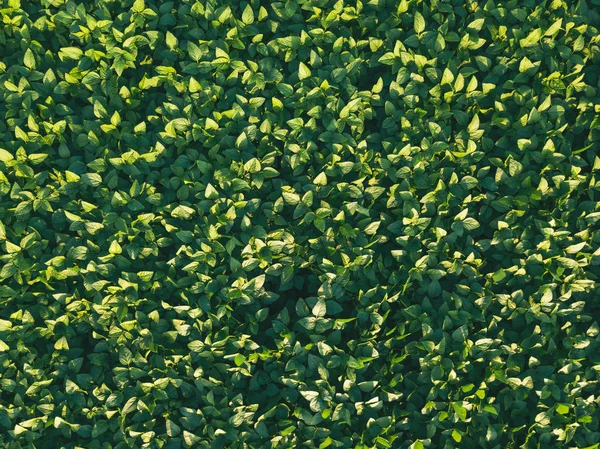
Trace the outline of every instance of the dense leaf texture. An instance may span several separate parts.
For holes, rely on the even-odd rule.
[[[600,84],[599,1],[317,0],[257,1],[3,0],[0,7],[0,447],[9,449],[240,448],[598,448],[600,442],[598,384],[600,373],[600,205]]]

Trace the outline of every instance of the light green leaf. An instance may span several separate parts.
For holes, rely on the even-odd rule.
[[[384,64],[389,65],[393,65],[399,57],[397,55],[391,52],[388,52],[381,56],[378,61]]]
[[[321,299],[319,299],[315,305],[312,310],[312,314],[317,317],[323,317],[326,315],[327,309],[325,300]]]
[[[215,199],[219,197],[219,194],[215,187],[210,183],[208,183],[205,189],[205,197],[209,199]]]
[[[482,28],[484,24],[485,20],[485,18],[478,18],[469,23],[470,24],[466,27],[469,29],[475,31],[480,31]]]
[[[190,56],[193,60],[197,62],[201,60],[203,55],[203,53],[199,47],[194,43],[190,41],[187,44],[187,50]],[[192,80],[199,86],[198,82],[193,78],[190,80],[190,90],[192,86]],[[196,90],[197,91],[200,89]]]
[[[447,84],[451,84],[454,80],[454,75],[450,69],[449,68],[445,68],[442,75],[441,84],[443,85]]]
[[[69,346],[66,337],[63,336],[58,339],[54,345],[54,348],[57,350],[69,350]]]
[[[245,8],[242,15],[242,22],[247,25],[253,24],[254,20],[254,13],[252,7],[248,4]]]
[[[252,173],[252,174],[260,172],[262,168],[260,161],[256,158],[252,158],[244,164],[244,168],[248,173]]]
[[[374,222],[373,222],[368,225],[367,226],[364,231],[367,235],[375,235],[380,225],[381,221],[376,221]]]
[[[169,31],[167,31],[166,34],[166,43],[168,47],[172,50],[173,50],[177,47],[178,43],[178,39]]]
[[[74,60],[78,60],[83,56],[83,52],[80,48],[76,47],[64,47],[60,49],[59,53],[59,57],[64,58],[66,58]]]
[[[552,23],[549,28],[548,28],[544,34],[544,36],[551,36],[558,32],[561,28],[562,24],[562,18],[559,18],[559,19]]]
[[[302,62],[300,62],[299,65],[298,75],[300,80],[306,79],[307,78],[311,76],[311,70]]]
[[[469,133],[473,133],[480,129],[479,128],[480,123],[478,114],[475,114],[472,119],[468,126],[468,129]]]
[[[144,10],[146,6],[145,5],[145,1],[143,0],[135,0],[133,4],[132,10],[137,13],[142,13]]]
[[[96,187],[102,184],[102,178],[99,174],[95,173],[85,173],[81,175],[80,180],[84,183],[90,186],[95,187]]]
[[[321,186],[327,185],[327,181],[328,182],[326,174],[323,172],[322,172],[318,174],[313,181],[314,184],[317,185],[323,185]]]
[[[542,33],[541,29],[538,28],[530,32],[526,38],[519,41],[519,45],[523,48],[528,48],[533,46],[537,44],[541,38],[542,37]]]
[[[188,219],[194,214],[194,209],[184,205],[179,205],[171,212],[171,216],[175,218]]]
[[[300,201],[300,196],[296,193],[285,191],[283,193],[282,191],[282,196],[286,203],[290,204],[291,205],[297,205]]]
[[[417,11],[416,11],[414,15],[414,29],[417,34],[418,34],[422,33],[425,29],[426,25],[425,20],[421,13]]]
[[[473,218],[469,217],[468,217],[464,220],[463,221],[463,225],[466,230],[473,230],[479,228],[480,225],[478,221]]]
[[[36,67],[35,57],[31,49],[28,48],[25,53],[24,56],[24,65],[31,70],[35,69]]]

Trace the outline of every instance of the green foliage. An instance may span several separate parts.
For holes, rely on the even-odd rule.
[[[7,0],[0,3],[0,446],[5,449],[246,448],[600,448],[598,383],[600,374],[600,156],[600,68],[599,1],[317,0],[257,1]]]

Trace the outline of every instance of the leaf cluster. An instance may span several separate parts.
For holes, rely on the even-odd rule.
[[[600,66],[599,1],[327,0],[244,1],[214,0],[8,0],[0,4],[0,447],[9,449],[352,448],[600,448],[600,308],[598,283],[600,276]]]

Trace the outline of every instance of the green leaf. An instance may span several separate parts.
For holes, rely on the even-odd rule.
[[[576,254],[581,251],[586,247],[586,243],[584,242],[580,242],[580,243],[568,246],[565,250],[567,254]]]
[[[252,7],[248,4],[245,8],[242,15],[242,22],[247,25],[253,24],[254,20],[254,13]]]
[[[493,274],[492,278],[494,282],[499,282],[505,279],[506,277],[506,272],[502,269],[499,270]]]
[[[137,13],[142,13],[145,9],[146,8],[144,0],[135,0],[132,7],[132,10]]]
[[[205,345],[203,342],[199,341],[193,341],[188,344],[188,347],[191,351],[198,352],[202,351],[204,349]]]
[[[473,133],[479,130],[480,121],[479,118],[478,114],[475,114],[472,119],[467,129],[468,129],[469,133]]]
[[[317,317],[323,317],[326,315],[327,309],[326,303],[323,299],[319,299],[315,305],[312,310],[312,314]]]
[[[174,50],[178,45],[178,39],[169,31],[167,31],[165,37],[166,35],[166,44],[169,49]]]
[[[482,28],[485,22],[485,18],[478,18],[469,23],[470,24],[466,27],[470,30],[476,31],[480,31]]]
[[[552,36],[555,34],[561,29],[562,25],[562,18],[559,18],[559,19],[552,23],[545,32],[543,36]]]
[[[241,354],[237,354],[234,359],[234,362],[237,367],[242,366],[246,360],[246,358]]]
[[[526,38],[519,41],[519,45],[523,48],[528,48],[533,46],[537,44],[541,38],[542,37],[542,33],[541,29],[537,28],[529,33]]]
[[[326,174],[324,172],[320,172],[315,178],[314,177],[313,184],[322,186],[327,185],[327,181],[328,182]]]
[[[190,41],[188,41],[187,46],[187,50],[190,57],[196,62],[200,61],[202,59],[203,53],[199,47],[194,43]],[[198,84],[198,88],[193,91],[196,92],[200,90],[200,86],[197,81],[193,78],[191,78],[190,83],[190,89],[192,89],[192,83],[194,83]],[[209,118],[206,119],[209,120]]]
[[[398,59],[397,55],[392,52],[388,52],[381,56],[378,60],[380,62],[387,65],[393,65]]]
[[[257,158],[253,158],[244,164],[244,168],[248,173],[252,173],[252,174],[261,172],[262,167],[260,162]]]
[[[441,83],[442,85],[447,84],[451,84],[454,80],[454,75],[450,69],[449,68],[445,68],[442,75]]]
[[[171,420],[167,418],[166,423],[166,432],[169,437],[175,437],[181,434],[181,428]]]
[[[480,225],[478,221],[470,217],[468,217],[463,220],[463,225],[466,230],[472,230],[476,229],[480,227]]]
[[[110,245],[109,248],[109,253],[115,255],[121,254],[122,252],[122,248],[120,244],[115,240],[113,240]]]
[[[179,205],[171,212],[171,216],[175,218],[188,219],[195,213],[194,209],[184,205]]]
[[[80,180],[84,183],[90,186],[95,187],[96,187],[102,184],[102,178],[99,174],[95,173],[84,173],[83,175],[82,173]]]
[[[10,161],[13,160],[14,160],[14,156],[9,152],[2,148],[0,148],[0,161],[5,163]]]
[[[467,412],[466,408],[460,403],[458,402],[452,402],[452,406],[454,410],[454,411],[459,418],[459,419],[463,421],[466,420],[467,416]]]
[[[299,62],[298,76],[300,80],[303,80],[310,77],[311,75],[311,71],[303,62]]]
[[[219,197],[219,193],[218,192],[212,184],[208,183],[205,190],[205,197],[208,199],[215,199]]]
[[[34,70],[36,67],[36,63],[34,55],[31,49],[28,48],[25,52],[23,61],[25,66],[31,70]]]
[[[209,117],[207,117],[205,123],[205,128],[208,130],[218,130],[219,128],[219,124]]]
[[[328,447],[330,447],[334,440],[330,437],[329,436],[319,445],[319,449],[324,449]]]
[[[80,48],[76,47],[64,47],[60,49],[59,54],[60,58],[65,58],[73,60],[78,60],[83,56],[83,52]]]
[[[300,201],[300,196],[297,194],[292,192],[284,191],[283,193],[282,191],[282,196],[286,203],[293,206],[298,204]]]
[[[468,336],[468,330],[465,324],[457,329],[452,333],[452,337],[454,341],[460,342],[464,342],[467,340]]]
[[[54,348],[57,350],[69,350],[69,345],[67,340],[66,337],[63,336],[58,339],[54,345]]]
[[[415,11],[414,18],[414,29],[417,34],[418,34],[422,33],[425,29],[426,25],[425,20],[421,13],[417,11]]]
[[[375,235],[381,223],[380,221],[375,221],[377,222],[373,222],[366,226],[365,231],[364,229],[365,234],[370,235]]]
[[[89,72],[89,73],[85,75],[81,81],[82,84],[87,88],[91,90],[93,90],[94,86],[98,84],[102,81],[100,75],[95,72]]]

